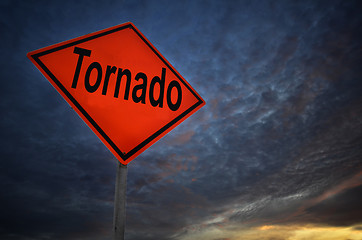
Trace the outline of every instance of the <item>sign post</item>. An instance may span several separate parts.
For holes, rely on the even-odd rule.
[[[114,208],[113,231],[113,240],[124,240],[125,231],[126,215],[126,200],[127,178],[127,165],[124,165],[117,161],[117,169],[115,189]]]
[[[48,80],[115,156],[118,160],[115,200],[114,225],[114,239],[124,239],[126,192],[127,164],[183,121],[205,105],[205,102],[191,86],[132,23],[125,23],[37,50],[27,53],[28,57]]]

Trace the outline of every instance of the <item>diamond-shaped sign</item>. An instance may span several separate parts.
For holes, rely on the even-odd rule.
[[[29,58],[102,141],[112,152],[122,164],[127,164],[147,148],[203,106],[205,102],[196,92],[132,23],[127,23],[116,26],[28,53]]]

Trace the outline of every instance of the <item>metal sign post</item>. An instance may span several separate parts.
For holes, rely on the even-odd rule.
[[[124,165],[117,161],[117,171],[115,189],[114,209],[113,232],[113,240],[124,240],[125,231],[126,213],[126,197],[127,175],[127,165]]]

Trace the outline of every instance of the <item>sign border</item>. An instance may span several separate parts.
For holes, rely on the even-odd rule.
[[[205,102],[197,93],[182,77],[173,67],[146,38],[131,22],[122,24],[73,39],[53,45],[37,50],[28,53],[27,56],[36,65],[40,67],[40,70],[48,76],[47,79],[53,82],[61,92],[60,92],[62,96],[69,100],[88,121],[103,138],[115,152],[124,162],[119,161],[125,165],[126,165],[142,152],[145,150],[147,145],[160,139],[164,135],[170,131],[185,119],[193,112],[205,105]],[[78,102],[68,91],[63,85],[52,73],[39,58],[42,56],[92,40],[112,33],[126,29],[127,28],[132,29],[141,39],[156,55],[174,74],[195,97],[197,102],[161,128],[139,144],[127,153],[121,151],[111,139]]]

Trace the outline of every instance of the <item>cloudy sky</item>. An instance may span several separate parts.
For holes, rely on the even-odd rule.
[[[6,240],[65,239],[76,240],[85,239],[96,240],[111,239],[116,168],[116,159],[92,131],[70,107],[26,56],[31,51],[129,21],[139,29],[206,101],[205,106],[144,152],[128,165],[126,240],[238,240],[275,239],[279,240],[304,239],[362,239],[362,74],[362,4],[358,1],[89,1],[82,0],[36,1],[0,0],[0,99],[0,158],[0,238]]]

